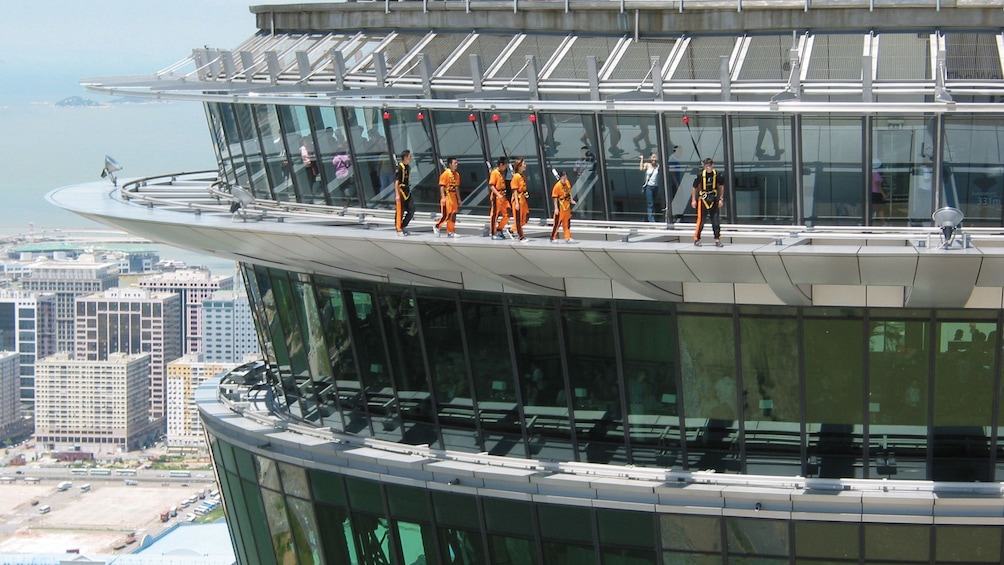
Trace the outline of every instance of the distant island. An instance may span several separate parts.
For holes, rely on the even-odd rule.
[[[143,104],[166,103],[165,101],[126,97],[112,99],[107,102],[98,102],[94,100],[80,96],[75,95],[62,99],[54,104],[58,107],[105,107],[116,104]]]

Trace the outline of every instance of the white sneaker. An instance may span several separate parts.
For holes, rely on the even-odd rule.
[[[515,235],[511,229],[507,229],[505,230],[504,231],[505,237],[511,240],[517,239]]]
[[[408,235],[408,232],[406,231],[400,230],[402,231],[397,231],[397,235],[400,237],[404,237]]]
[[[570,238],[564,241],[567,244],[572,244],[579,243],[574,239]]]
[[[452,233],[452,232],[446,234],[448,238],[457,238],[459,237],[456,233]]]
[[[530,240],[524,236],[525,237],[523,237],[519,239],[519,243],[526,244],[530,242]]]
[[[438,237],[440,236],[440,229],[438,226],[434,225],[432,229],[435,236]]]
[[[550,242],[551,244],[555,244],[559,242],[558,241],[557,239],[551,239]]]

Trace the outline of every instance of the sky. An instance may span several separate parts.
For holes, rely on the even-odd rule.
[[[250,4],[288,4],[292,1],[252,2],[241,0],[27,0],[4,2],[4,32],[0,34],[0,147],[0,234],[24,233],[30,224],[36,229],[51,227],[75,228],[100,226],[48,203],[45,194],[59,187],[98,180],[105,154],[114,157],[123,167],[120,178],[217,168],[202,104],[194,102],[112,105],[99,108],[64,108],[53,104],[69,96],[80,96],[104,103],[112,100],[105,95],[88,93],[79,83],[82,78],[124,75],[148,75],[166,68],[188,57],[194,47],[234,48],[257,32]]]

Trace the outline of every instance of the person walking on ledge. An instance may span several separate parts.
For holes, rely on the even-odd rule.
[[[568,179],[567,173],[563,170],[559,175],[559,179],[553,187],[551,195],[554,201],[555,219],[551,236],[551,242],[556,244],[559,225],[563,233],[564,241],[570,244],[576,241],[571,237],[570,226],[570,221],[572,213],[571,207],[577,202],[571,197],[571,184]]]
[[[716,245],[722,247],[721,237],[720,210],[724,203],[725,186],[721,176],[714,166],[712,158],[706,158],[703,162],[704,168],[697,176],[693,184],[691,206],[697,211],[697,221],[694,236],[694,245],[700,247],[701,233],[706,219],[710,218]]]
[[[491,201],[490,214],[490,235],[492,239],[504,239],[508,228],[510,207],[504,173],[508,168],[508,158],[503,156],[498,159],[498,166],[491,171],[488,183],[491,193],[490,197]]]
[[[440,201],[441,207],[441,217],[434,227],[434,231],[437,236],[445,223],[448,237],[453,238],[457,237],[455,230],[456,217],[459,210],[459,192],[460,176],[457,172],[458,160],[455,156],[447,159],[447,169],[440,175],[439,182],[441,197]]]
[[[411,235],[407,228],[415,213],[415,206],[414,201],[411,197],[410,174],[410,163],[412,159],[411,151],[407,150],[402,151],[400,160],[396,168],[395,175],[395,225],[398,235],[404,236]]]
[[[514,168],[514,174],[510,184],[513,215],[518,238],[521,243],[528,243],[529,241],[524,234],[524,225],[528,222],[529,212],[528,195],[524,172],[526,168],[525,160],[521,158],[515,161]]]

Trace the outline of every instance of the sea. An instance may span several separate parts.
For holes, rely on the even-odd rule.
[[[0,206],[0,236],[53,230],[108,229],[104,226],[53,205],[44,196],[54,189],[99,179],[106,155],[113,157],[123,168],[118,174],[119,178],[139,177],[185,171],[216,170],[215,156],[203,106],[193,102],[125,102],[96,95],[91,98],[100,106],[60,106],[54,103],[61,100],[20,102],[0,107]],[[158,244],[162,259],[173,259],[207,267],[217,274],[233,274],[234,265],[232,261]]]

